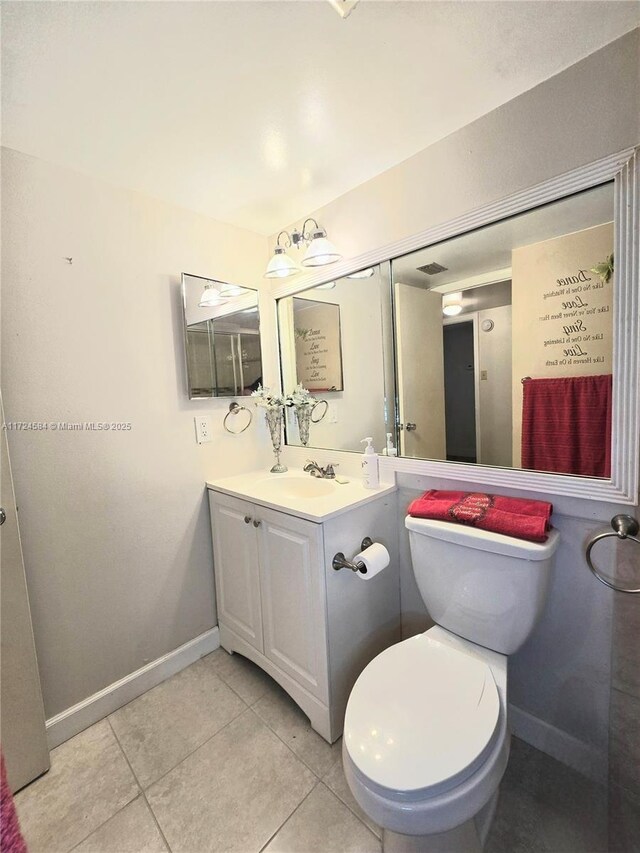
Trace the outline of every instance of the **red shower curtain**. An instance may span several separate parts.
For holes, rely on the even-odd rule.
[[[546,379],[527,379],[523,381],[522,448],[522,468],[543,471],[609,478],[611,474],[611,421],[612,375],[604,375]]]

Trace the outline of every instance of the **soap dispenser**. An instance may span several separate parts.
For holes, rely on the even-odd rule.
[[[397,450],[393,443],[393,437],[392,433],[386,433],[386,455],[390,457],[397,457]]]
[[[368,489],[374,489],[379,487],[379,472],[378,457],[372,444],[374,438],[368,437],[360,441],[367,444],[364,452],[362,462],[363,486]]]

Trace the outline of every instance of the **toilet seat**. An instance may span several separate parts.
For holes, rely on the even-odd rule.
[[[375,658],[360,675],[350,695],[345,717],[344,746],[357,771],[367,780],[367,786],[385,798],[403,801],[435,797],[461,784],[483,764],[498,739],[500,728],[500,697],[491,669],[487,663],[476,655],[451,647],[426,633],[409,639],[389,648]]]

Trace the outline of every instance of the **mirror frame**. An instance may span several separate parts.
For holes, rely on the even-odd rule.
[[[640,148],[625,150],[570,171],[527,189],[395,242],[336,263],[290,282],[275,285],[272,295],[275,301],[419,249],[613,180],[614,184],[614,255],[616,259],[613,314],[614,345],[613,352],[612,473],[609,480],[568,475],[454,462],[415,459],[404,457],[380,457],[381,471],[407,473],[506,488],[624,504],[637,504],[640,474],[640,280]]]

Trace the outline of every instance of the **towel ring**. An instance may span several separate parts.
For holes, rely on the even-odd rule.
[[[229,404],[229,409],[223,420],[223,426],[226,431],[231,434],[236,435],[240,434],[246,430],[250,426],[253,416],[251,410],[250,410],[234,401]],[[243,410],[248,413],[248,420],[244,427],[238,430],[230,429],[227,423],[229,417],[232,415],[236,416]]]
[[[636,519],[629,515],[619,514],[612,518],[611,525],[613,532],[606,532],[596,535],[590,540],[586,550],[586,559],[588,567],[593,574],[600,582],[614,591],[632,594],[640,594],[640,588],[630,588],[617,586],[612,582],[601,575],[594,565],[591,558],[591,552],[595,544],[601,540],[607,538],[614,536],[622,540],[627,539],[635,543],[640,544],[640,539],[637,538],[640,529],[640,525]]]
[[[317,423],[321,422],[327,413],[328,409],[328,401],[324,400],[318,400],[313,406],[310,414],[310,418],[313,423]],[[324,409],[320,417],[316,418],[313,417],[313,414],[318,406],[322,405],[324,403]]]

